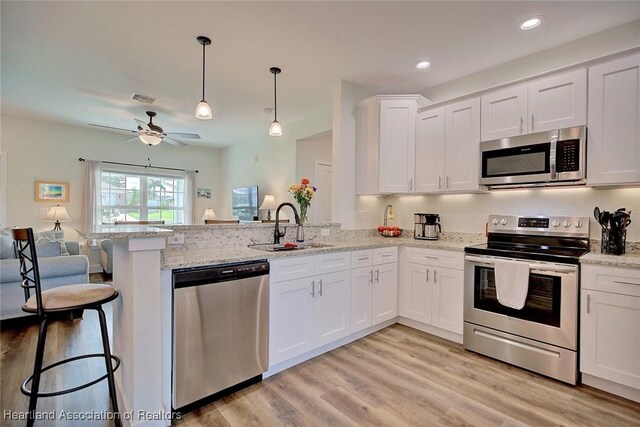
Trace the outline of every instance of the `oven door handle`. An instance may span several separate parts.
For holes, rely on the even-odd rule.
[[[543,272],[564,273],[576,273],[576,267],[570,266],[562,266],[555,264],[551,264],[529,263],[530,270],[535,271]],[[496,264],[489,258],[470,256],[465,256],[465,260],[473,263],[480,264],[493,267]],[[527,262],[525,261],[518,261],[521,262]]]

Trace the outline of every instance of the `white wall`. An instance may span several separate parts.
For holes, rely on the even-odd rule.
[[[270,137],[267,133],[267,124],[265,124],[265,135],[251,140],[236,143],[222,150],[221,164],[223,169],[223,177],[221,185],[220,196],[214,209],[220,218],[227,218],[231,216],[231,194],[234,187],[253,185],[259,185],[260,205],[265,194],[273,194],[278,203],[295,201],[287,191],[288,187],[296,182],[296,141],[331,129],[331,112],[322,112],[308,117],[300,121],[289,124],[283,124],[283,137]],[[290,218],[291,212],[287,211],[285,215]]]
[[[56,203],[34,202],[34,180],[45,179],[70,182],[70,201],[64,204],[74,222],[62,225],[68,237],[72,240],[77,236],[73,228],[80,225],[82,195],[83,163],[79,162],[78,158],[147,164],[148,157],[154,165],[168,167],[198,169],[200,173],[196,177],[196,186],[213,189],[213,199],[196,199],[196,218],[201,217],[206,207],[217,205],[220,189],[220,153],[218,149],[189,146],[178,148],[164,143],[151,148],[135,141],[123,142],[129,136],[125,134],[51,123],[8,116],[1,116],[2,126],[0,133],[2,149],[7,155],[7,226],[28,226],[40,231],[54,228],[53,224],[42,222],[41,208],[48,208]]]
[[[315,161],[332,162],[332,131],[327,131],[319,134],[311,136],[307,138],[296,141],[296,158],[295,163],[296,177],[296,181],[299,181],[303,178],[313,178],[315,171]]]
[[[640,241],[640,188],[623,188],[602,190],[587,188],[552,188],[546,189],[500,190],[482,194],[441,195],[439,196],[397,196],[387,198],[394,206],[396,215],[395,224],[413,230],[413,212],[436,213],[440,215],[443,231],[484,233],[487,219],[489,214],[542,215],[571,215],[586,216],[590,218],[590,233],[592,238],[600,238],[601,229],[593,218],[594,207],[598,206],[602,210],[614,211],[622,207],[633,210],[632,221],[627,233],[627,241]]]

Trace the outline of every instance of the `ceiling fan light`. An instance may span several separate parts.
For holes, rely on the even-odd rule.
[[[203,99],[197,105],[195,114],[197,119],[206,120],[212,119],[212,112],[211,108],[207,102]]]
[[[158,145],[162,140],[162,138],[154,135],[142,134],[140,134],[139,137],[140,140],[147,145],[152,146]]]
[[[282,136],[282,128],[280,124],[277,120],[274,120],[271,124],[269,130],[269,135],[272,136]]]

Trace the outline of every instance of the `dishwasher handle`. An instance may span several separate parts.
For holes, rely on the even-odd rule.
[[[173,270],[173,284],[175,289],[187,287],[197,286],[242,279],[259,276],[269,275],[269,263],[265,260],[238,263],[189,268]]]

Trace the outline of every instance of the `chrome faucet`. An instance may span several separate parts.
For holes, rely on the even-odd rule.
[[[296,241],[303,241],[304,239],[303,227],[298,214],[297,210],[293,204],[288,202],[284,202],[279,205],[276,210],[275,217],[274,242],[274,244],[280,244],[280,238],[285,236],[286,232],[286,227],[284,232],[280,232],[279,227],[279,213],[282,207],[286,206],[290,206],[294,213],[295,221],[297,226]]]

